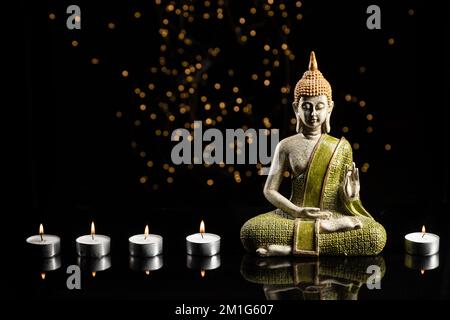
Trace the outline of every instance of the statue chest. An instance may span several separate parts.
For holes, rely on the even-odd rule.
[[[315,144],[313,143],[304,143],[301,145],[296,145],[290,152],[288,158],[289,168],[295,178],[296,177],[305,172],[307,168],[308,164],[313,152]]]

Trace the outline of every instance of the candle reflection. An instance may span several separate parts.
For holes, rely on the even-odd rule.
[[[60,268],[61,266],[61,257],[58,255],[50,258],[41,258],[36,261],[32,263],[33,268],[38,270],[40,275],[41,280],[45,280],[48,272],[51,272],[56,270]]]
[[[150,271],[155,271],[161,269],[163,266],[163,259],[162,255],[152,257],[144,258],[134,256],[130,256],[129,259],[129,266],[131,270],[136,271],[142,272],[143,270],[148,276],[150,273]]]
[[[404,259],[404,265],[408,268],[414,270],[420,270],[420,271],[422,275],[427,271],[435,269],[439,267],[439,254],[435,254],[430,256],[421,256],[415,255],[405,254]]]
[[[198,256],[186,255],[186,266],[190,269],[205,271],[209,270],[213,270],[219,268],[221,264],[221,258],[219,254],[217,255],[205,257]]]
[[[104,271],[110,268],[112,264],[111,263],[111,258],[108,254],[108,256],[104,256],[100,258],[96,258],[82,257],[78,256],[77,259],[77,263],[80,267],[81,269],[91,273],[92,276],[95,277],[96,273],[102,271]]]
[[[52,271],[59,269],[61,266],[61,256],[58,255],[50,258],[43,258],[38,261],[39,267],[40,270],[45,272]]]

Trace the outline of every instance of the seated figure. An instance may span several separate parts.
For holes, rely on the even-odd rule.
[[[268,177],[264,189],[264,195],[277,209],[250,219],[241,228],[241,240],[246,250],[262,256],[291,255],[315,256],[322,255],[344,255],[349,256],[376,255],[383,250],[386,240],[386,233],[382,225],[376,222],[363,206],[359,197],[360,184],[358,170],[353,162],[351,146],[345,138],[337,139],[327,134],[330,130],[330,116],[333,109],[331,86],[318,69],[314,52],[311,52],[309,68],[295,86],[293,106],[297,121],[297,134],[284,139],[277,145]],[[290,171],[292,186],[291,196],[289,200],[278,192],[285,171]]]

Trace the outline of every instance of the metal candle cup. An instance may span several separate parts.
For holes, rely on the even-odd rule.
[[[108,255],[110,252],[110,247],[111,241],[110,237],[102,235],[95,235],[95,227],[92,221],[91,228],[91,235],[87,235],[81,236],[76,239],[76,248],[78,256],[99,258]]]
[[[440,238],[436,235],[431,233],[425,233],[425,227],[423,227],[421,232],[410,233],[405,236],[405,249],[408,254],[415,255],[420,255],[424,256],[433,255],[439,252],[439,242]]]
[[[188,255],[211,256],[215,255],[220,253],[220,242],[221,238],[217,234],[205,233],[205,228],[204,223],[205,222],[201,221],[200,228],[200,233],[193,234],[186,237],[186,247]]]
[[[39,229],[39,233],[40,234],[28,237],[26,240],[30,247],[37,256],[45,258],[49,258],[54,256],[60,253],[60,237],[55,235],[45,234],[44,233],[43,225],[41,224]]]
[[[129,251],[130,255],[134,256],[143,257],[153,257],[162,254],[163,246],[163,239],[161,236],[148,233],[148,227],[147,225],[143,234],[135,235],[129,238]]]

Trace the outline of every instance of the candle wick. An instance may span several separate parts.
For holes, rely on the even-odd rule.
[[[424,237],[425,233],[425,231],[422,235],[422,239]]]
[[[94,240],[94,234],[92,232],[91,237],[92,235],[92,240]]]
[[[201,237],[204,238],[203,233],[201,233]]]
[[[40,234],[41,241],[45,240],[43,238],[43,234]]]

